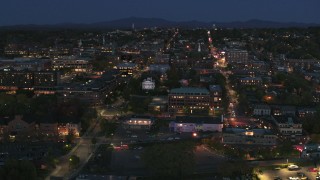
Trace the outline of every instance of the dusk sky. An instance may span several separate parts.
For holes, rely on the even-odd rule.
[[[90,23],[113,20],[122,18],[133,17],[147,17],[162,18],[167,20],[180,21],[198,20],[207,22],[214,21],[222,22],[239,21],[244,21],[252,19],[269,20],[273,21],[286,22],[320,23],[320,0],[156,0],[65,0],[3,0],[0,4],[0,25],[33,24],[50,24],[70,22],[77,23]]]

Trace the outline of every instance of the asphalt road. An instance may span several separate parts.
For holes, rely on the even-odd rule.
[[[121,150],[113,152],[111,162],[111,166],[116,173],[122,175],[134,175],[139,176],[148,175],[148,171],[145,169],[144,164],[141,159],[141,154],[144,149],[128,150]],[[196,169],[194,170],[198,173],[213,173],[218,171],[221,163],[226,161],[226,158],[212,151],[202,144],[201,146],[196,146],[195,153]]]
[[[304,173],[309,180],[315,180],[316,178],[316,173],[314,172],[309,172],[308,169],[309,168],[303,167],[302,168],[296,171],[290,171],[286,168],[278,170],[264,170],[262,174],[259,175],[259,178],[262,180],[271,180],[278,176],[279,177],[283,179],[288,179],[290,177],[297,177],[297,172],[300,172]]]
[[[97,139],[97,143],[95,147],[93,149],[92,146],[91,139],[97,135],[100,130],[99,126],[97,121],[92,127],[92,131],[88,131],[85,136],[78,138],[78,142],[74,148],[66,155],[59,158],[59,161],[57,165],[55,170],[50,173],[45,179],[48,180],[52,177],[63,177],[63,179],[69,179],[70,176],[72,176],[82,168],[87,161],[88,161],[95,149],[100,144],[104,142],[104,140],[100,138]],[[79,169],[71,170],[69,167],[69,159],[71,155],[77,155],[80,159]]]

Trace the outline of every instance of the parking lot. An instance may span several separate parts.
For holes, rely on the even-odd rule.
[[[310,180],[315,180],[316,178],[316,172],[310,172],[307,170],[311,167],[302,167],[297,170],[293,170],[291,171],[286,168],[281,169],[277,170],[276,169],[270,170],[264,170],[263,169],[262,174],[259,174],[259,178],[262,180],[272,180],[277,178],[278,177],[282,179],[282,180],[286,180],[290,178],[291,177],[298,177],[298,173],[304,173],[306,177]]]

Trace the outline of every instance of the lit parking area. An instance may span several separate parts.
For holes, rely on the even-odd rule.
[[[302,167],[296,170],[288,170],[288,168],[278,169],[262,170],[262,173],[258,175],[261,180],[276,180],[277,178],[280,180],[280,179],[284,180],[291,179],[289,178],[294,179],[298,177],[301,179],[301,175],[299,176],[299,173],[303,173],[305,177],[310,180],[315,180],[316,178],[316,172],[310,172],[308,171],[309,167]]]

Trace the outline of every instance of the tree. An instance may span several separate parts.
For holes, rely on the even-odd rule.
[[[235,177],[247,174],[251,174],[252,173],[252,169],[246,161],[238,160],[239,161],[231,162],[226,162],[222,164],[221,163],[221,168],[218,170],[220,170],[220,174],[225,177]]]
[[[176,70],[177,69],[172,68],[166,72],[167,74],[167,80],[165,81],[165,85],[170,89],[174,88],[178,88],[180,85],[179,80],[179,76]]]
[[[79,164],[80,162],[80,158],[79,157],[75,155],[71,155],[69,159],[69,166],[72,170],[72,168],[76,168]]]
[[[0,168],[0,179],[5,180],[36,180],[37,178],[37,174],[35,166],[31,163],[32,162],[21,160],[23,161],[13,160],[8,160],[3,167]]]
[[[108,137],[113,135],[111,134],[114,134],[118,126],[119,125],[115,122],[108,121],[103,119],[103,120],[100,121],[100,128],[107,138]]]
[[[70,144],[71,143],[74,141],[75,137],[75,132],[73,130],[69,130],[68,135],[66,135],[66,142]]]
[[[194,150],[195,144],[190,142],[184,142],[176,144],[157,144],[147,148],[146,149],[142,156],[142,158],[152,173],[153,177],[156,179],[182,179],[193,173],[195,163],[194,154]]]
[[[97,118],[97,112],[95,108],[88,108],[81,117],[81,129],[83,132],[87,130],[89,127],[92,121],[92,120]]]
[[[95,145],[97,142],[96,136],[95,138],[94,136],[91,140],[92,145]]]

